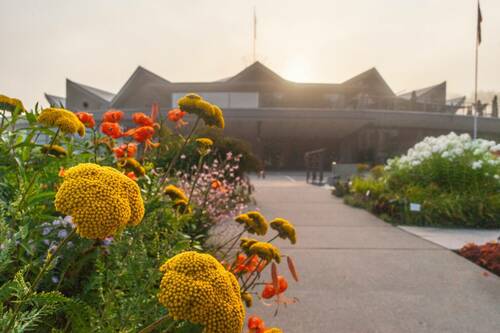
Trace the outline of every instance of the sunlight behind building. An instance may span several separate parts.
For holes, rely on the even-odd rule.
[[[284,77],[289,80],[297,82],[304,82],[312,80],[312,72],[311,67],[308,61],[304,58],[295,57],[289,59],[286,64],[284,72]]]

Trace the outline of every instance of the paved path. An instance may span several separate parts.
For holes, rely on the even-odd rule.
[[[285,333],[311,333],[420,332],[452,333],[471,332],[500,332],[500,279],[453,253],[383,222],[365,211],[348,207],[323,188],[305,184],[302,177],[272,174],[265,180],[254,180],[256,200],[259,207],[268,218],[281,217],[290,219],[297,226],[299,241],[295,247],[283,242],[278,242],[283,252],[293,256],[301,276],[300,284],[291,283],[287,295],[299,297],[300,303],[281,310],[277,318],[272,317],[273,309],[258,304],[249,314],[260,314],[269,326],[281,326]],[[280,270],[285,272],[286,264]]]

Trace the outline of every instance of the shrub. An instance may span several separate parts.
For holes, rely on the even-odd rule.
[[[443,136],[426,138],[409,150],[407,154],[389,161],[386,170],[385,181],[386,187],[384,191],[394,198],[402,202],[401,223],[428,225],[463,226],[472,227],[500,227],[500,203],[499,199],[500,185],[500,160],[494,153],[500,150],[500,146],[494,142],[480,139],[472,140],[469,135],[465,134],[459,136],[453,133]],[[408,212],[407,206],[412,202],[421,204],[421,212]]]
[[[491,242],[479,246],[473,243],[469,243],[464,246],[459,250],[459,254],[477,264],[489,270],[499,276],[500,276],[500,244],[497,242]]]

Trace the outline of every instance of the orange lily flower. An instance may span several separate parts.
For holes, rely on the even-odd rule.
[[[158,124],[155,124],[152,118],[143,113],[135,113],[132,115],[132,119],[135,124],[142,126],[148,126],[152,127]]]
[[[264,321],[260,318],[257,316],[253,315],[249,317],[248,322],[249,333],[264,333],[265,331],[266,330]]]
[[[137,144],[133,143],[128,143],[130,144],[122,144],[118,147],[116,147],[112,149],[115,154],[116,158],[129,157],[134,157],[137,151]]]
[[[115,139],[122,137],[123,135],[121,128],[118,123],[112,122],[103,122],[101,125],[101,131],[106,135]]]
[[[187,113],[179,109],[173,109],[168,112],[167,118],[171,121],[176,123],[176,127],[179,127],[187,124],[188,123],[184,121],[183,118],[185,115]]]
[[[126,173],[126,176],[135,181],[137,181],[138,178],[137,177],[134,172],[131,171],[131,172]]]
[[[93,128],[95,125],[95,121],[93,115],[93,114],[85,112],[77,112],[76,114],[80,121],[88,128]]]
[[[103,114],[103,122],[106,122],[117,123],[123,119],[124,114],[122,111],[114,109],[111,109],[109,110]]]
[[[277,292],[273,284],[274,283],[266,283],[261,295],[263,299],[269,299],[286,291],[288,287],[288,283],[286,279],[282,276],[277,276],[278,282],[278,290]]]

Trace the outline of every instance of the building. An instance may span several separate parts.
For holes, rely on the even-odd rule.
[[[473,117],[456,113],[464,107],[465,98],[446,100],[446,82],[400,95],[396,95],[376,69],[372,68],[344,82],[336,84],[312,83],[297,83],[286,80],[258,61],[231,77],[211,82],[171,82],[141,67],[137,68],[120,90],[115,94],[100,89],[66,80],[66,98],[45,94],[50,105],[62,105],[74,111],[93,111],[97,116],[110,108],[122,109],[126,114],[149,111],[153,103],[157,103],[163,111],[176,106],[177,100],[186,93],[195,92],[223,108],[226,121],[226,134],[247,140],[270,168],[302,168],[304,152],[325,147],[328,152],[328,160],[347,163],[360,162],[383,162],[392,155],[401,153],[426,136],[442,134],[452,131],[459,133],[472,131]],[[496,138],[500,136],[500,119],[482,116],[478,122],[481,136]]]

